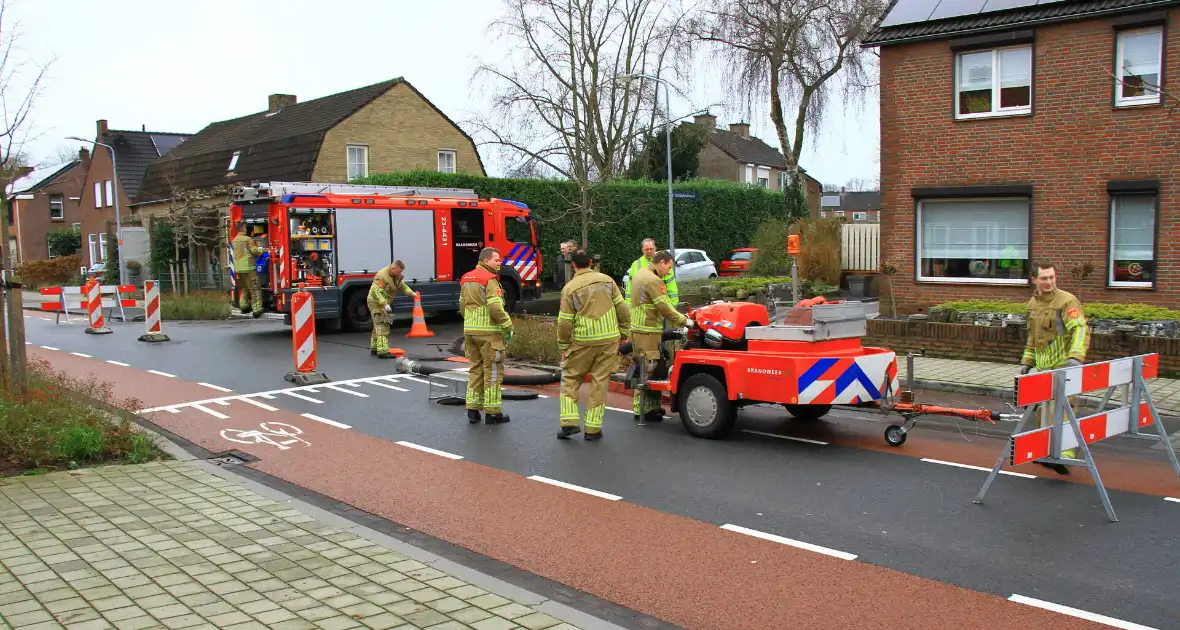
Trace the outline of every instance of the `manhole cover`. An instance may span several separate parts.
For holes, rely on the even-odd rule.
[[[233,450],[215,454],[205,460],[215,465],[223,467],[241,465],[259,461],[260,458],[238,450]]]

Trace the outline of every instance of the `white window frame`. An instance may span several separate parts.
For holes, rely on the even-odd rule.
[[[1144,28],[1121,30],[1116,33],[1116,46],[1114,63],[1115,85],[1115,107],[1157,104],[1161,102],[1160,91],[1148,88],[1148,94],[1136,97],[1123,97],[1122,92],[1125,68],[1123,64],[1125,37],[1152,32],[1159,34],[1159,45],[1157,49],[1157,76],[1162,88],[1164,64],[1163,53],[1164,45],[1164,26],[1154,26]]]
[[[49,197],[49,208],[51,221],[64,221],[65,216],[65,196],[60,194],[51,194]],[[55,216],[54,209],[54,202],[55,198],[59,203],[59,211]]]
[[[915,212],[915,246],[914,250],[915,278],[918,282],[929,283],[952,284],[1012,285],[1019,286],[1028,286],[1031,282],[1030,278],[994,278],[926,277],[922,275],[921,266],[922,239],[925,231],[922,221],[923,205],[925,201],[943,201],[947,198],[932,198],[928,200],[918,200]],[[1027,203],[1030,217],[1032,210],[1032,198],[1023,196],[1007,197],[957,198],[952,199],[961,202],[984,201],[1022,201]],[[1030,250],[1032,246],[1030,233],[1028,246]]]
[[[369,171],[368,167],[369,149],[368,145],[351,144],[346,145],[346,177],[348,181],[358,178],[368,177]],[[353,163],[361,165],[362,174],[354,176],[352,174]],[[359,151],[361,155],[361,161],[355,163],[352,157],[354,150]]]
[[[754,179],[755,165],[751,164],[747,164],[745,168],[744,184],[751,185],[754,183]]]
[[[236,171],[235,170],[241,154],[241,150],[233,152],[231,159],[227,168],[227,173]]]
[[[853,221],[868,221],[868,212],[853,212]]]
[[[790,184],[789,179],[789,175],[787,171],[780,171],[778,179],[779,189],[780,191],[784,191],[788,188]]]
[[[102,207],[103,189],[102,182],[96,181],[94,183],[95,209],[101,209]]]
[[[1000,47],[988,49],[957,51],[954,57],[954,112],[956,120],[966,120],[1031,114],[1035,92],[1033,67],[1035,63],[1035,52],[1031,43],[1021,45]],[[990,51],[992,58],[992,81],[991,90],[992,102],[990,111],[970,114],[961,114],[961,97],[960,93],[961,83],[961,58],[965,55],[976,54]],[[1000,89],[1001,75],[999,61],[1002,52],[1020,49],[1028,49],[1030,58],[1029,79],[1030,103],[1026,106],[1003,108],[999,107],[1001,96]]]
[[[100,258],[98,262],[105,262],[107,258],[107,236],[105,233],[98,235],[99,254]]]
[[[97,234],[93,233],[88,234],[88,250],[90,266],[96,265],[95,259],[98,243]]]
[[[105,180],[105,184],[106,196],[105,203],[106,207],[110,207],[114,204],[114,199],[113,180]]]
[[[454,150],[440,149],[437,154],[439,172],[449,173],[453,173],[457,172],[457,152]],[[450,170],[444,169],[443,160],[443,155],[449,155],[451,163]]]
[[[1150,197],[1154,202],[1154,223],[1157,231],[1160,217],[1160,200],[1158,191],[1153,191],[1149,193],[1119,192],[1110,194],[1108,211],[1109,215],[1108,252],[1107,286],[1111,288],[1153,288],[1156,280],[1142,282],[1124,281],[1114,281],[1114,275],[1117,202],[1120,198],[1133,197]],[[1153,260],[1156,264],[1156,268],[1152,278],[1158,277],[1159,253],[1158,237],[1152,244],[1153,252]]]

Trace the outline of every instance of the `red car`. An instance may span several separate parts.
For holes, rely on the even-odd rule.
[[[718,272],[720,276],[725,277],[739,276],[747,272],[756,251],[756,248],[740,248],[730,251],[722,261],[720,261]]]

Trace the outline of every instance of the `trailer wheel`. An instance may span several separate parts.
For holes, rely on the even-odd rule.
[[[902,427],[898,425],[890,425],[885,430],[884,435],[887,442],[892,446],[898,447],[904,444],[907,438],[907,433],[903,431]]]
[[[351,332],[358,332],[372,329],[372,318],[367,305],[367,293],[359,289],[354,289],[348,293],[345,299],[342,316],[344,328]]]
[[[818,420],[830,412],[832,405],[810,405],[786,404],[784,406],[791,416],[797,420],[810,421]]]
[[[737,409],[727,397],[725,386],[716,378],[708,374],[695,374],[686,380],[678,393],[678,407],[682,422],[687,432],[695,437],[710,439],[720,439],[730,432],[735,424]]]
[[[504,291],[504,307],[506,312],[510,314],[514,312],[519,298],[520,290],[515,284],[510,282],[503,285]]]

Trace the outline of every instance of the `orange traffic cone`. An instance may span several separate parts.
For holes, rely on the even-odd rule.
[[[414,305],[412,313],[413,317],[413,322],[410,332],[405,336],[409,338],[433,337],[434,333],[428,330],[424,318],[424,312],[422,308],[419,295],[415,292],[414,299]]]

